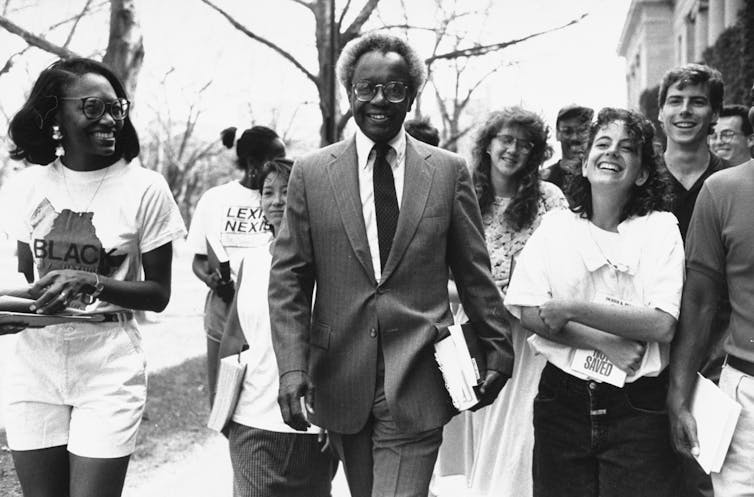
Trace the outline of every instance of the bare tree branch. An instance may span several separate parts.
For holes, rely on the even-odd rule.
[[[14,63],[14,59],[19,56],[23,54],[32,47],[28,44],[25,48],[13,54],[8,58],[6,62],[0,70],[0,76],[10,71]]]
[[[4,16],[0,16],[0,27],[11,33],[20,37],[30,45],[58,56],[62,58],[70,58],[79,56],[75,52],[55,44],[38,35],[34,34],[14,23]]]
[[[49,27],[47,31],[52,31],[66,24],[76,21],[79,16],[78,14],[76,15],[57,22]],[[104,0],[99,3],[88,9],[89,13],[93,13],[98,12],[104,8],[110,5],[110,0]]]
[[[290,53],[271,41],[251,31],[239,22],[232,16],[228,13],[208,0],[200,0],[204,3],[215,10],[228,20],[235,28],[254,40],[259,42],[276,52],[290,62],[306,76],[310,80],[316,85],[319,83],[319,77],[313,74]]]
[[[578,23],[589,14],[585,13],[578,18],[560,26],[539,32],[531,34],[521,38],[504,42],[487,45],[481,45],[440,54],[425,59],[425,63],[429,64],[436,60],[445,59],[454,59],[466,57],[472,57],[484,55],[500,50],[509,46],[517,44],[532,38],[557,31]]]
[[[343,33],[343,43],[346,43],[360,34],[361,29],[372,14],[376,8],[380,0],[367,0],[357,16]]]
[[[339,33],[344,19],[349,9],[351,4],[351,0],[347,0],[347,2],[342,11],[337,23],[338,31]]]
[[[313,8],[313,4],[304,0],[290,0],[293,1],[293,2],[303,6],[310,10],[314,9]]]
[[[87,13],[93,0],[86,0],[86,2],[82,9],[77,16],[74,17],[73,24],[65,41],[62,46],[67,49],[70,43],[81,20]]]

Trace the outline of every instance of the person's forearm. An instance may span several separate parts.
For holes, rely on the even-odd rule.
[[[668,396],[670,407],[678,407],[682,405],[688,408],[697,373],[708,351],[713,319],[716,311],[720,293],[720,284],[697,272],[689,271],[688,276],[684,290],[679,321],[679,325],[670,349],[669,376],[670,383]]]
[[[210,276],[208,265],[208,261],[207,257],[199,254],[196,254],[193,259],[192,264],[192,271],[199,280],[206,284],[207,284]]]
[[[537,307],[524,307],[522,313],[522,325],[533,332],[546,338],[554,342],[576,348],[587,349],[596,349],[601,350],[606,340],[610,339],[611,335],[602,331],[588,326],[573,322],[567,323],[562,330],[556,333],[551,332],[545,325],[539,316]]]
[[[671,341],[675,330],[675,319],[665,312],[654,308],[630,305],[626,306],[599,302],[571,301],[568,306],[570,310],[569,320],[629,339],[646,342],[656,342],[667,343]]]
[[[103,290],[98,298],[103,301],[111,303],[115,305],[134,310],[147,310],[159,312],[163,310],[169,302],[171,290],[169,284],[163,285],[155,281],[121,281],[100,276],[100,281],[104,286]]]

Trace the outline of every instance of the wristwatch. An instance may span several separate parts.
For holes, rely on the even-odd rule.
[[[100,281],[98,273],[95,272],[95,285],[87,285],[83,290],[82,299],[84,303],[88,305],[94,303],[97,299],[104,289],[104,284]]]

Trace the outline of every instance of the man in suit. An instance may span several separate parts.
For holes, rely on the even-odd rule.
[[[353,138],[328,146],[301,159],[293,166],[284,220],[274,248],[269,294],[273,341],[280,372],[279,401],[284,420],[294,428],[305,429],[309,420],[326,429],[343,463],[352,496],[426,496],[444,425],[455,413],[433,355],[436,327],[451,324],[447,286],[451,269],[463,304],[486,352],[487,367],[482,388],[481,405],[491,404],[512,372],[513,352],[506,334],[507,320],[499,292],[493,282],[483,234],[481,218],[466,163],[456,155],[422,143],[406,135],[403,121],[427,75],[423,61],[403,39],[383,33],[374,33],[349,42],[338,61],[338,77],[346,89],[358,130]]]

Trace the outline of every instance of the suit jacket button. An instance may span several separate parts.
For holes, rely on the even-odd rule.
[[[373,339],[374,338],[377,336],[377,332],[375,328],[371,328],[370,331],[370,335]]]

